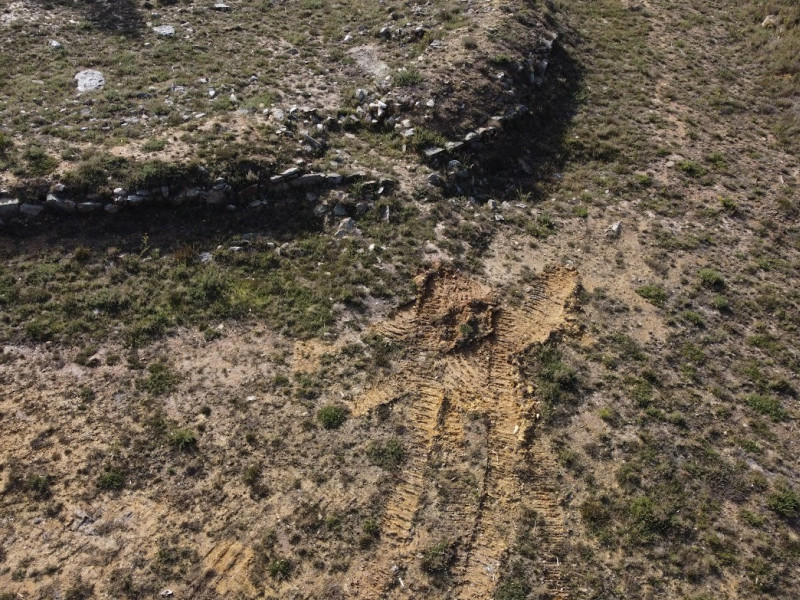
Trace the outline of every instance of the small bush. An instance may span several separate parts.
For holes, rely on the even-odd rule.
[[[424,571],[430,574],[443,574],[447,572],[451,564],[455,558],[455,547],[453,543],[445,540],[430,547],[424,551],[421,561],[421,565]]]
[[[38,500],[43,500],[48,498],[52,495],[51,487],[52,481],[49,475],[30,473],[26,478],[24,488],[34,498]]]
[[[420,72],[415,69],[404,69],[396,72],[393,77],[394,84],[399,87],[409,87],[417,85],[422,82],[422,76]]]
[[[348,410],[344,407],[332,404],[330,405],[326,405],[317,412],[317,418],[324,429],[334,429],[338,428],[347,420],[348,414]]]
[[[261,475],[262,468],[260,464],[253,464],[246,468],[243,474],[243,479],[246,485],[253,487],[258,481]]]
[[[526,579],[522,577],[512,577],[501,582],[496,589],[494,595],[495,600],[526,600],[531,592],[531,588]]]
[[[788,519],[797,519],[800,515],[800,497],[795,491],[788,488],[784,488],[769,495],[767,502],[769,508],[777,513],[781,516]]]
[[[380,525],[375,519],[369,518],[363,522],[362,526],[362,530],[364,534],[371,537],[376,538],[380,535]]]
[[[23,156],[27,163],[27,174],[37,177],[41,177],[49,174],[57,167],[58,161],[46,153],[42,148],[36,147],[30,147],[24,152]]]
[[[125,477],[124,473],[121,469],[114,467],[108,467],[105,472],[100,475],[97,480],[97,487],[102,490],[118,490],[124,487],[125,483]]]
[[[158,187],[164,185],[170,185],[185,180],[188,175],[186,166],[167,163],[163,161],[153,160],[144,163],[135,170],[132,168],[128,175],[128,179],[126,183],[129,188],[143,188]]]
[[[10,136],[4,132],[0,132],[0,156],[4,156],[8,150],[13,147],[13,142]]]
[[[700,164],[690,160],[683,160],[677,164],[677,169],[689,177],[694,178],[702,177],[703,175],[707,174],[708,170]]]
[[[667,299],[667,294],[663,287],[653,284],[649,284],[640,287],[635,290],[637,294],[649,301],[652,304],[658,307],[663,307]]]
[[[406,457],[406,452],[404,447],[400,441],[393,437],[384,444],[372,441],[367,448],[367,457],[371,463],[384,469],[389,470],[396,470],[404,461]]]
[[[702,286],[711,289],[720,290],[726,288],[726,283],[722,274],[713,269],[707,268],[703,268],[698,271],[698,275]]]
[[[109,178],[118,179],[124,178],[130,166],[126,159],[109,155],[96,155],[81,163],[76,170],[66,173],[62,179],[65,184],[73,191],[78,192],[94,191],[104,186],[108,186]]]
[[[150,139],[145,142],[142,146],[142,150],[145,152],[155,152],[163,150],[166,146],[166,141],[162,139]]]
[[[294,566],[290,559],[283,557],[278,557],[269,564],[268,570],[271,577],[276,580],[281,581],[288,579],[291,576]]]
[[[76,247],[73,255],[74,259],[78,262],[83,263],[87,262],[91,256],[91,248],[90,248],[82,244]]]
[[[83,582],[79,582],[68,589],[64,595],[64,600],[87,600],[94,596],[94,586],[95,585]]]
[[[136,388],[146,391],[153,395],[164,395],[173,391],[180,380],[179,376],[171,370],[169,366],[161,362],[148,365],[148,377],[136,380]]]
[[[684,311],[683,315],[682,315],[685,320],[696,327],[701,328],[705,326],[705,322],[702,316],[698,313],[694,311]]]
[[[171,432],[168,437],[169,444],[180,451],[187,451],[193,448],[197,442],[197,437],[193,430],[186,428],[180,428],[182,429],[177,429]]]
[[[715,309],[721,312],[728,312],[730,309],[730,304],[729,300],[726,296],[722,295],[718,295],[713,298],[712,303]]]
[[[537,215],[530,221],[526,223],[525,228],[527,232],[534,237],[542,239],[547,237],[555,232],[556,226],[555,222],[549,214],[545,213],[542,213]]]
[[[754,410],[760,414],[769,416],[777,421],[782,420],[785,416],[785,412],[779,399],[774,397],[757,394],[752,394],[746,398],[747,404]]]
[[[739,208],[736,202],[731,198],[727,196],[720,197],[720,199],[723,209],[726,213],[732,216],[739,216],[740,212]]]
[[[420,152],[432,147],[442,147],[446,144],[446,140],[443,136],[436,132],[422,127],[417,127],[413,136],[411,139],[411,144],[416,150]]]
[[[512,65],[514,61],[511,57],[505,54],[498,54],[491,59],[491,62],[495,65],[501,67],[507,67]]]

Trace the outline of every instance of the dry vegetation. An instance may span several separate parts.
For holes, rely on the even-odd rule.
[[[257,181],[301,159],[313,170],[341,164],[395,177],[398,185],[385,193],[359,185],[253,211],[186,207],[6,224],[0,235],[0,514],[0,598],[152,598],[169,589],[178,598],[738,599],[792,597],[800,585],[800,472],[798,464],[800,202],[797,145],[800,14],[794,2],[581,0],[522,3],[233,2],[223,13],[198,3],[72,2],[7,3],[0,13],[0,45],[19,59],[0,64],[7,92],[0,100],[1,183],[31,198],[61,180],[78,193],[103,195],[157,167],[180,179],[201,165],[213,176]],[[343,118],[358,113],[353,97],[361,86],[372,93],[421,101],[405,114],[419,130],[411,140],[383,124],[326,129],[323,150],[302,149],[303,122],[277,121],[270,109],[306,104]],[[437,164],[417,152],[462,135],[517,102],[530,111],[486,140]],[[559,34],[541,85],[519,74],[550,32]],[[100,93],[75,96],[73,74],[90,66],[104,70],[108,83]],[[341,239],[331,235],[342,215],[353,215],[362,234]],[[157,37],[150,26],[174,24],[174,38]],[[432,169],[448,182],[444,188],[427,183]],[[386,38],[383,26],[408,30]]]

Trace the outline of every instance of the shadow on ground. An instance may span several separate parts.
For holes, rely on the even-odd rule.
[[[38,249],[49,250],[82,245],[97,249],[113,247],[127,252],[140,247],[143,236],[147,236],[151,247],[167,251],[194,244],[205,246],[218,239],[220,244],[239,235],[254,233],[274,236],[277,241],[289,241],[298,235],[323,230],[322,220],[298,203],[262,210],[244,210],[232,212],[217,208],[201,207],[163,208],[157,207],[126,211],[123,215],[71,216],[27,224],[23,227],[9,228],[0,239],[0,254],[14,255]]]
[[[477,172],[488,183],[482,191],[492,197],[504,196],[519,189],[531,192],[535,199],[540,199],[549,182],[556,178],[569,158],[565,138],[578,107],[583,78],[581,67],[561,44],[555,44],[551,55],[550,68],[542,86],[531,94],[528,104],[529,113],[504,130],[502,134],[487,144],[477,164]]]
[[[108,33],[130,36],[138,35],[145,26],[145,20],[142,15],[138,0],[33,0],[45,9],[51,8],[57,5],[65,6],[82,12],[87,20],[98,30]]]

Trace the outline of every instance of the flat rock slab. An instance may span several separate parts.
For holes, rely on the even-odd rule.
[[[352,56],[356,63],[362,70],[371,75],[377,80],[383,80],[391,74],[391,69],[387,63],[382,60],[379,49],[375,46],[362,46],[351,49],[348,53]]]
[[[156,26],[151,29],[159,36],[170,37],[175,35],[175,28],[170,25],[159,25],[161,26]]]
[[[74,76],[77,82],[79,92],[94,91],[102,89],[105,83],[105,78],[101,72],[94,70],[82,70]]]

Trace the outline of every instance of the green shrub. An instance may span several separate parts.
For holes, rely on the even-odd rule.
[[[142,150],[145,152],[155,152],[163,150],[166,146],[166,141],[162,139],[150,139],[145,142],[142,146]]]
[[[712,300],[712,304],[718,311],[722,312],[726,312],[730,310],[730,304],[729,300],[726,296],[722,295],[716,295]]]
[[[348,410],[344,407],[337,405],[332,404],[322,407],[317,413],[317,418],[324,429],[334,429],[338,428],[347,420],[348,414]]]
[[[363,522],[362,526],[362,530],[365,535],[377,538],[380,534],[380,525],[375,519],[369,518]]]
[[[137,389],[146,391],[153,395],[164,395],[173,391],[180,380],[180,376],[172,371],[169,366],[162,362],[158,362],[148,366],[148,376],[136,381],[136,385]]]
[[[64,600],[87,600],[93,597],[95,592],[94,589],[94,585],[86,582],[79,582],[68,589],[64,595]]]
[[[4,156],[7,152],[9,150],[13,147],[13,142],[10,136],[4,132],[0,131],[0,156]]]
[[[250,487],[254,487],[259,480],[261,475],[262,469],[260,464],[254,464],[249,466],[244,470],[243,477],[244,483]]]
[[[556,226],[555,222],[549,214],[545,213],[540,213],[531,220],[527,222],[525,226],[526,232],[534,237],[541,239],[546,238],[555,232]]]
[[[396,470],[404,461],[406,457],[406,452],[404,447],[400,441],[395,438],[391,438],[384,444],[374,441],[369,444],[366,451],[367,457],[371,463],[384,469],[389,470]]]
[[[652,284],[648,284],[635,289],[636,293],[647,300],[652,304],[658,307],[662,307],[665,303],[667,299],[667,294],[663,287]]]
[[[415,69],[404,69],[396,72],[393,76],[393,81],[396,86],[401,87],[408,87],[417,85],[422,82],[422,76],[420,72]]]
[[[638,496],[630,501],[628,505],[628,512],[632,527],[628,528],[632,541],[639,543],[644,543],[648,542],[653,534],[666,532],[671,525],[669,517],[665,512],[666,508],[647,496]]]
[[[208,306],[224,299],[229,287],[229,281],[227,276],[219,268],[211,267],[203,270],[194,278],[191,284],[189,292],[189,297],[193,304],[200,306]]]
[[[511,577],[501,582],[496,589],[494,595],[494,600],[526,600],[531,592],[531,588],[527,580],[522,577]]]
[[[177,429],[171,432],[168,437],[169,444],[180,451],[187,451],[193,448],[197,442],[197,437],[193,430],[186,428],[180,428],[182,429]]]
[[[284,557],[280,557],[273,560],[269,565],[268,570],[271,577],[276,580],[281,581],[288,579],[291,576],[294,566],[290,559]]]
[[[423,553],[421,564],[423,570],[430,574],[443,574],[447,572],[451,564],[455,558],[455,546],[452,542],[444,540],[426,549]]]
[[[605,407],[600,410],[598,414],[601,420],[607,423],[611,424],[616,420],[617,416],[617,412],[611,408]]]
[[[411,139],[411,146],[418,151],[423,151],[426,149],[434,147],[444,147],[447,141],[441,134],[423,127],[417,127]]]
[[[739,208],[736,202],[731,198],[727,196],[724,196],[719,199],[725,212],[732,216],[736,216],[740,214]]]
[[[781,403],[780,399],[770,396],[758,394],[751,394],[746,399],[747,404],[754,410],[760,414],[769,416],[778,421],[783,419],[786,415]]]
[[[131,168],[128,174],[126,183],[129,188],[146,188],[159,187],[165,185],[169,185],[186,180],[189,174],[186,166],[169,163],[158,160],[152,160]]]
[[[708,170],[700,164],[690,160],[682,160],[677,165],[677,169],[689,177],[694,178],[702,177],[703,175],[707,174]]]
[[[513,59],[509,55],[503,54],[498,54],[491,59],[491,61],[494,65],[502,67],[507,67],[513,64]]]
[[[105,472],[100,475],[97,480],[97,487],[102,490],[118,490],[124,487],[125,483],[125,474],[121,469],[114,467],[108,467]]]
[[[682,315],[685,320],[691,324],[697,327],[704,327],[705,322],[702,316],[698,313],[694,311],[684,311]]]
[[[711,289],[720,290],[726,288],[726,283],[722,274],[715,270],[710,268],[703,268],[698,271],[698,275],[702,286]]]
[[[62,177],[62,181],[72,190],[76,192],[86,192],[93,191],[108,185],[110,177],[115,180],[121,180],[125,178],[129,165],[126,159],[110,155],[96,155],[83,162],[73,171],[68,172]]]
[[[46,153],[42,148],[36,147],[30,147],[22,154],[27,164],[27,174],[36,177],[41,177],[49,174],[57,167],[58,161]]]
[[[785,488],[771,493],[767,499],[767,503],[770,508],[781,516],[788,519],[797,519],[800,515],[800,497],[793,489]]]
[[[26,490],[36,499],[41,500],[49,498],[52,493],[51,488],[52,480],[50,476],[45,474],[31,473],[26,477],[25,486]]]

